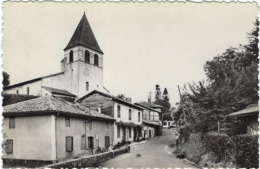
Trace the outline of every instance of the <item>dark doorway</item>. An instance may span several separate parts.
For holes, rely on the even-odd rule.
[[[88,137],[88,148],[91,154],[93,154],[94,145],[94,141],[93,137]]]

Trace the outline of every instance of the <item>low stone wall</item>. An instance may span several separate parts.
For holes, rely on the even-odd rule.
[[[50,165],[45,166],[42,168],[79,168],[92,167],[96,167],[103,162],[104,162],[116,156],[121,154],[126,153],[129,151],[128,148],[121,148],[123,149],[114,150],[114,152],[109,152],[93,155],[85,157],[83,157],[76,159],[66,161],[52,164]]]

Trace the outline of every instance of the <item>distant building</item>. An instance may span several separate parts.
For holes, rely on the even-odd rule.
[[[57,98],[50,96],[45,96],[9,105],[3,107],[3,135],[4,139],[3,141],[4,149],[2,157],[4,164],[9,162],[14,163],[38,163],[46,164],[70,158],[74,158],[83,155],[93,155],[98,147],[105,148],[113,145],[113,128],[114,118],[89,109],[83,106],[69,102],[61,98]]]
[[[143,113],[143,126],[144,126],[142,130],[142,134],[145,139],[153,137],[161,134],[160,128],[162,123],[160,119],[160,116],[161,112],[157,110],[147,106],[141,103],[134,103],[137,105],[143,108],[144,108]]]
[[[82,105],[86,107],[90,106],[91,107],[98,107],[101,109],[101,113],[109,116],[115,119],[116,119],[116,121],[114,127],[114,144],[119,143],[117,142],[132,141],[136,141],[142,138],[142,114],[143,108],[139,106],[133,104],[128,101],[121,99],[105,93],[98,91],[94,90],[88,94],[78,100],[78,102]]]
[[[11,85],[5,89],[4,93],[9,94],[36,95],[37,96],[52,95],[54,90],[58,91],[64,91],[61,93],[65,94],[74,95],[78,97],[81,97],[93,90],[98,90],[108,92],[108,91],[103,85],[103,53],[97,42],[89,23],[84,12],[84,14],[77,27],[71,39],[67,45],[64,50],[64,57],[61,61],[61,71],[57,73],[37,78],[23,82],[17,84]]]

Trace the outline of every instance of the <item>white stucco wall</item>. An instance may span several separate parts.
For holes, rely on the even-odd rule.
[[[105,136],[109,136],[110,138],[110,145],[113,145],[113,122],[109,122],[109,128],[106,128],[106,122],[104,121],[92,121],[92,128],[90,131],[88,124],[89,124],[87,119],[74,118],[70,117],[70,127],[65,127],[65,117],[63,116],[58,116],[57,119],[57,136],[56,134],[57,142],[57,159],[60,160],[68,158],[73,158],[78,157],[84,155],[91,155],[91,151],[87,148],[86,150],[81,150],[81,136],[84,135],[86,136],[86,145],[88,148],[88,137],[92,136],[93,137],[94,137],[94,152],[98,146],[101,147],[105,147]],[[73,151],[71,152],[66,152],[66,144],[65,139],[68,135],[73,137]],[[95,139],[96,134],[97,135],[99,139]]]
[[[121,103],[115,102],[114,103],[114,117],[116,120],[116,122],[121,122],[119,121],[126,123],[131,123],[131,122],[137,125],[141,125],[142,123],[142,111],[137,109],[130,106],[125,105]],[[117,143],[122,141],[123,137],[123,127],[120,127],[120,137],[117,136],[117,125],[115,125],[114,128],[114,142]],[[126,141],[131,141],[131,143],[134,139],[134,129],[135,128],[131,127],[131,139],[129,136],[129,129],[130,128],[126,127]],[[121,111],[120,118],[118,118],[117,106],[119,105],[121,107]],[[131,109],[132,113],[132,117],[130,121],[129,118],[129,109]],[[138,112],[140,112],[140,121],[138,121]]]
[[[42,84],[42,80],[37,81],[33,82],[20,86],[5,90],[5,93],[10,94],[17,94],[17,89],[19,93],[19,94],[26,95],[27,95],[27,87],[29,87],[29,95],[31,95],[40,96],[42,93],[41,88]]]
[[[45,115],[43,116],[33,116],[15,117],[15,128],[9,129],[9,118],[5,117],[3,120],[3,135],[5,135],[4,140],[11,139],[13,140],[13,154],[7,154],[3,150],[3,158],[8,159],[36,160],[51,161],[55,160],[56,156],[55,145],[55,117],[52,115]]]

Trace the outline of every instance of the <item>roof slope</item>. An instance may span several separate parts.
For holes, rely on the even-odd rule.
[[[141,102],[138,103],[140,104],[148,107],[155,108],[160,108],[164,107],[156,104],[143,101]]]
[[[30,83],[42,80],[42,79],[55,76],[59,75],[64,74],[64,72],[61,72],[57,73],[45,76],[40,77],[26,81],[19,83],[11,85],[5,88],[5,89],[9,89],[20,86]]]
[[[64,50],[66,50],[75,46],[80,45],[84,46],[99,52],[103,54],[103,53],[98,44],[95,37],[93,32],[88,21],[86,17],[85,12],[84,12],[83,16],[80,21],[73,35],[68,44]]]
[[[4,116],[13,115],[36,115],[44,113],[47,114],[57,113],[62,114],[78,116],[92,117],[101,119],[114,120],[112,117],[105,115],[89,109],[83,106],[69,102],[61,98],[57,98],[52,96],[43,96],[45,97],[40,97],[38,98],[25,101],[9,105],[3,107],[3,114]]]
[[[102,95],[102,96],[112,98],[113,100],[129,106],[136,108],[140,110],[144,110],[144,108],[142,108],[142,107],[131,103],[122,99],[116,97],[109,94],[107,94],[97,90],[93,90],[93,91],[84,96],[77,100],[79,102],[85,98],[91,95],[96,93]]]
[[[257,105],[255,106],[249,107],[245,109],[232,113],[227,115],[227,117],[235,117],[235,116],[237,117],[242,116],[246,116],[255,115],[259,114],[259,106]]]
[[[63,95],[68,96],[76,97],[77,96],[65,90],[62,90],[49,87],[43,86],[43,88],[47,90],[53,94]]]
[[[161,112],[157,110],[146,105],[142,103],[134,103],[137,105],[145,108],[156,112],[161,113]]]

